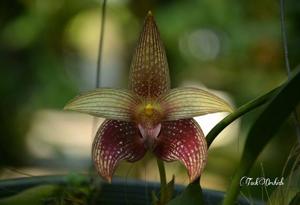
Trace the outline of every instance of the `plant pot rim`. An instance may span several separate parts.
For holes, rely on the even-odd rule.
[[[10,179],[0,180],[0,198],[11,196],[24,190],[33,187],[41,185],[47,185],[52,184],[63,185],[67,184],[71,177],[81,177],[81,184],[87,184],[91,183],[92,178],[88,175],[80,174],[74,175],[49,175],[41,176],[25,177]],[[102,190],[104,193],[103,195],[107,194],[113,198],[112,194],[116,194],[123,191],[126,197],[134,196],[136,191],[139,196],[143,195],[145,196],[145,200],[149,200],[151,196],[146,197],[148,191],[150,195],[153,190],[157,192],[159,191],[160,184],[157,182],[150,182],[141,180],[131,179],[114,178],[111,183],[102,180],[97,177]],[[224,197],[225,193],[224,192],[208,189],[203,189],[204,200],[212,204],[216,204],[221,202]],[[185,186],[176,184],[174,190],[176,195],[184,190]],[[240,197],[237,204],[244,205],[250,205],[249,201],[246,200]],[[254,201],[250,204],[261,205],[265,203],[258,201]],[[118,204],[111,202],[113,203],[105,202],[111,204]],[[143,199],[140,197],[142,202]]]

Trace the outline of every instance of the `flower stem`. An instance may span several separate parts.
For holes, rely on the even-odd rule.
[[[167,194],[166,195],[167,187],[166,174],[165,169],[164,162],[161,160],[157,158],[157,163],[159,171],[160,179],[161,186],[160,187],[160,204],[165,204],[167,199],[166,200]]]
[[[278,87],[263,95],[245,104],[240,107],[234,112],[227,116],[222,120],[207,134],[206,138],[208,147],[211,145],[214,140],[218,135],[221,131],[238,118],[243,115],[264,104],[270,100],[277,92],[281,86]]]

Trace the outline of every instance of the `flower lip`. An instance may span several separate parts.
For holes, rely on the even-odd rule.
[[[143,125],[139,124],[138,125],[139,130],[142,136],[143,142],[145,146],[148,150],[154,150],[157,144],[159,133],[160,135],[161,127],[161,123],[158,124],[153,126],[154,125],[152,125],[145,127]]]
[[[134,119],[139,129],[144,144],[147,149],[152,150],[156,147],[157,142],[157,138],[160,133],[161,129],[161,123],[164,116],[164,113],[162,108],[160,104],[155,101],[155,100],[148,99],[146,100],[145,100],[136,107],[134,115]]]

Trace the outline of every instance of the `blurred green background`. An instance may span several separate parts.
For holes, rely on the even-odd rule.
[[[0,87],[1,94],[0,109],[1,132],[0,139],[0,179],[30,175],[55,174],[73,172],[87,172],[90,166],[90,149],[93,136],[93,118],[84,115],[65,112],[61,110],[67,101],[82,91],[95,88],[96,78],[96,67],[101,15],[100,1],[92,0],[81,1],[77,0],[5,0],[0,2],[0,60],[1,64]],[[153,12],[167,51],[173,87],[186,85],[203,86],[218,91],[237,107],[277,86],[286,79],[280,30],[279,2],[268,0],[237,1],[231,0],[191,0],[187,1],[171,0],[138,1],[128,0],[108,0],[104,40],[103,60],[100,81],[102,86],[126,88],[131,57],[145,16],[149,9]],[[209,153],[208,165],[203,175],[202,186],[219,190],[226,190],[243,148],[243,142],[249,128],[262,109],[259,109],[243,117],[240,121],[229,127]],[[251,176],[263,176],[273,177],[280,176],[290,150],[296,141],[293,124],[289,120],[261,156]],[[289,54],[292,69],[299,65],[300,31],[300,1],[289,0],[286,7]],[[154,159],[148,155],[143,161],[133,164],[123,163],[116,175],[129,178],[133,177],[147,180],[158,180],[158,175]],[[168,178],[175,173],[178,182],[187,184],[188,180],[183,166],[174,163],[167,166]],[[251,187],[242,191],[247,195],[262,198],[261,187]],[[209,129],[212,125],[209,120],[218,121],[224,116],[220,115],[202,119]],[[275,187],[267,187],[270,192]]]

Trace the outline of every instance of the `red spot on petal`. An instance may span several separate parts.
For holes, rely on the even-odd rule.
[[[131,65],[130,71],[129,88],[138,95],[146,97],[157,97],[166,92],[170,89],[170,83],[169,70],[166,56],[164,47],[162,42],[160,38],[159,32],[154,19],[152,15],[148,15],[145,21],[143,29],[140,35],[139,41],[134,54]]]
[[[93,143],[92,153],[92,157],[96,168],[99,174],[104,178],[109,181],[110,181],[115,170],[118,164],[122,160],[126,160],[130,162],[134,162],[142,158],[146,151],[138,130],[134,123],[114,120],[106,120],[99,128]]]
[[[154,152],[158,157],[166,161],[171,161],[178,160],[182,162],[185,166],[187,168],[190,180],[191,181],[195,180],[196,178],[200,176],[206,164],[207,156],[207,147],[205,138],[203,133],[200,127],[195,120],[191,119],[185,119],[183,120],[169,121],[162,123],[161,133],[158,138],[158,142]]]

